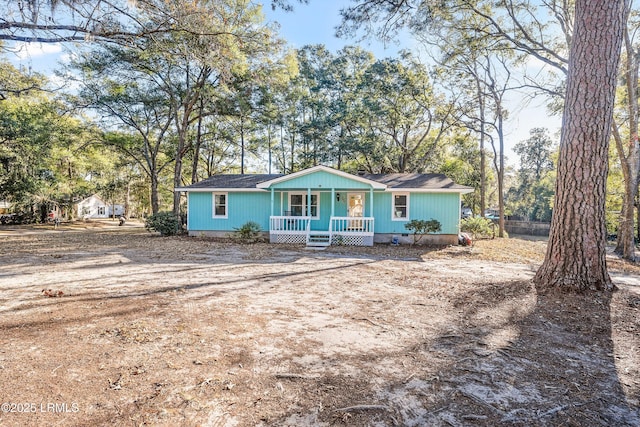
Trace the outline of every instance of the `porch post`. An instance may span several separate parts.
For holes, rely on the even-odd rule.
[[[370,188],[369,194],[370,210],[369,216],[372,217],[374,216],[373,207],[374,207],[373,194],[373,188]]]
[[[311,189],[312,188],[308,187],[307,192],[307,205],[306,203],[307,213],[306,211],[307,216],[311,216]]]
[[[333,188],[331,188],[331,217],[335,216],[335,189]]]
[[[271,188],[271,192],[270,196],[271,202],[271,216],[274,216],[274,198],[275,200],[274,192],[274,188]]]

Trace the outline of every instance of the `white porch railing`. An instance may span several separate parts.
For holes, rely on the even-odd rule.
[[[306,234],[311,217],[307,216],[270,216],[270,233],[282,234],[286,234],[290,233],[295,234]]]
[[[330,230],[334,233],[346,235],[350,234],[359,235],[373,235],[374,231],[374,217],[331,217]]]
[[[331,217],[328,231],[311,230],[311,217],[305,216],[272,216],[270,219],[270,241],[273,243],[285,243],[296,244],[309,243],[309,238],[311,234],[325,234],[330,242],[334,244],[351,245],[362,245],[369,246],[373,245],[374,225],[374,217]]]

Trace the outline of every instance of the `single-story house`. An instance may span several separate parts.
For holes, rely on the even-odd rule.
[[[215,175],[192,185],[174,189],[187,194],[187,227],[189,235],[226,236],[249,221],[257,223],[268,235],[271,243],[307,244],[317,246],[334,244],[357,245],[370,245],[387,242],[410,243],[414,240],[405,226],[410,220],[438,220],[441,224],[441,232],[421,239],[426,243],[453,244],[458,243],[461,195],[472,192],[472,188],[456,184],[442,174],[395,173],[391,174],[351,174],[324,166],[315,166],[289,175],[274,174]]]
[[[0,214],[4,214],[8,213],[11,207],[11,203],[6,200],[0,200]]]
[[[96,194],[94,194],[84,199],[77,204],[77,216],[84,219],[109,218],[114,216],[118,217],[119,216],[124,215],[124,206],[120,204],[108,204]]]

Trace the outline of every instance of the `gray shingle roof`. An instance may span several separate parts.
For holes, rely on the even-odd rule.
[[[458,189],[462,190],[469,189],[469,187],[457,184],[443,174],[399,173],[394,173],[390,174],[364,174],[360,176],[367,179],[385,184],[390,188],[425,189]]]
[[[363,178],[385,184],[387,188],[408,189],[439,190],[445,189],[450,190],[470,190],[470,187],[457,184],[442,174],[395,173],[391,174],[370,174],[356,175]],[[214,189],[255,189],[257,184],[284,176],[283,174],[218,174],[210,177],[204,180],[180,189],[183,190]]]
[[[242,175],[238,174],[221,174],[217,175],[214,175],[204,180],[186,187],[188,189],[216,188],[235,189],[247,189],[251,188],[255,189],[257,184],[281,177],[283,174],[246,174]]]

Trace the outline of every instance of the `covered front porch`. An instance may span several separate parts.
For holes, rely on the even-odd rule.
[[[299,189],[284,189],[280,190],[272,189],[271,194],[271,213],[269,227],[270,243],[304,244],[311,246],[348,245],[373,246],[374,223],[373,212],[373,189],[366,192],[332,188],[328,190],[317,188],[308,188],[303,191]]]
[[[269,229],[270,243],[305,244],[309,246],[349,245],[362,246],[373,246],[374,217],[330,217],[328,229],[322,230],[312,228],[312,216],[271,216]]]
[[[271,243],[306,244],[310,246],[347,245],[373,245],[374,227],[374,190],[383,190],[386,186],[367,179],[324,167],[318,166],[311,169],[285,176],[259,184],[258,187],[270,191],[270,209],[269,234]]]

